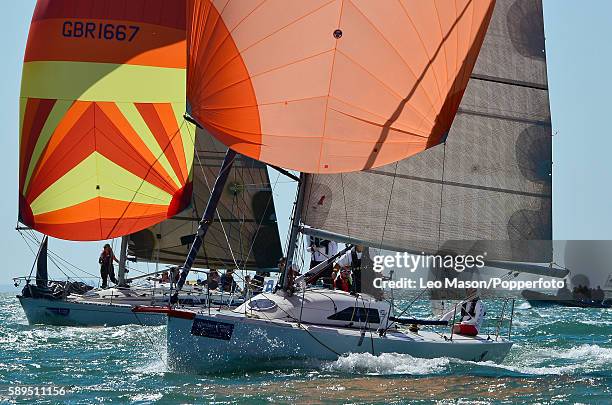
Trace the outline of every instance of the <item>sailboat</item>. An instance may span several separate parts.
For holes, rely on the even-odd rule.
[[[418,357],[451,357],[476,361],[502,361],[512,346],[510,337],[479,335],[472,337],[405,329],[393,314],[393,305],[370,294],[317,289],[295,283],[292,273],[300,234],[394,251],[433,254],[447,251],[455,255],[487,252],[487,265],[518,272],[565,276],[542,264],[552,261],[551,190],[551,126],[547,87],[542,8],[539,1],[514,0],[412,3],[396,2],[311,2],[279,8],[271,3],[258,4],[232,1],[223,4],[193,0],[188,3],[188,98],[193,121],[230,147],[222,164],[213,191],[224,188],[225,174],[238,153],[269,163],[302,172],[294,208],[285,271],[277,293],[255,296],[233,311],[212,312],[168,308],[167,346],[169,363],[174,369],[210,371],[212,367],[233,367],[285,360],[332,360],[350,353],[403,353]],[[214,217],[214,199],[210,200],[182,270],[179,288],[184,281]]]
[[[135,315],[131,310],[135,305],[167,305],[172,289],[172,284],[134,285],[143,276],[127,277],[126,259],[170,265],[186,254],[202,209],[210,195],[210,184],[215,180],[209,167],[217,164],[216,148],[220,143],[185,119],[186,45],[184,2],[132,2],[129,7],[111,2],[93,2],[88,6],[69,2],[40,0],[34,12],[24,62],[21,101],[20,141],[20,187],[19,220],[27,229],[62,239],[82,241],[101,240],[122,237],[117,287],[82,291],[50,290],[46,267],[47,237],[41,245],[37,260],[38,271],[33,285],[29,276],[19,298],[30,323],[91,326],[132,323],[161,324],[166,320],[161,314]],[[245,156],[234,168],[218,209],[227,221],[213,226],[206,248],[198,257],[197,264],[209,268],[239,269],[243,271],[275,268],[281,250],[270,183],[266,166]],[[179,302],[191,305],[238,305],[244,301],[243,296],[191,285],[180,293]],[[165,272],[165,268],[144,276],[155,276]]]
[[[611,278],[609,264],[609,258],[601,252],[610,252],[610,241],[602,241],[572,240],[559,242],[559,250],[564,253],[562,259],[564,265],[571,269],[564,286],[551,295],[548,291],[525,290],[520,294],[533,307],[547,307],[554,306],[584,308],[612,308],[612,296],[609,296]]]

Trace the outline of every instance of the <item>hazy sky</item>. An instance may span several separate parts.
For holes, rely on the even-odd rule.
[[[610,37],[612,2],[607,0],[590,1],[544,0],[546,44],[553,129],[555,135],[553,143],[553,214],[555,239],[612,239],[612,183],[609,177],[612,171],[612,137],[607,122],[612,116],[610,97],[612,90],[610,71],[612,64]],[[3,59],[0,69],[2,80],[2,96],[0,100],[0,121],[3,125],[3,135],[0,140],[0,173],[4,196],[0,200],[0,230],[4,277],[0,277],[0,284],[8,284],[14,276],[27,274],[30,270],[34,256],[24,241],[14,229],[16,224],[18,195],[18,103],[23,55],[31,16],[36,0],[21,0],[3,3],[4,24],[0,27]],[[97,258],[102,243],[80,243],[51,240],[50,248],[79,267],[97,274]],[[276,189],[275,197],[281,232],[281,240],[285,240],[290,207],[294,193],[291,185],[283,184]],[[58,274],[57,270],[51,267],[50,274]]]

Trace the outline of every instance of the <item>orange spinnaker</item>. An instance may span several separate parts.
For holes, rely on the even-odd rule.
[[[101,240],[129,234],[151,226],[182,211],[191,201],[194,132],[182,118],[185,108],[186,64],[186,0],[38,0],[31,23],[24,62],[20,107],[19,217],[21,222],[48,235],[68,240]]]
[[[441,142],[451,125],[480,49],[494,6],[494,0],[393,0],[383,1],[361,0],[320,0],[298,1],[266,0],[188,0],[187,30],[188,44],[188,71],[187,96],[192,115],[217,138],[241,154],[278,166],[310,173],[333,173],[363,170],[403,159]]]

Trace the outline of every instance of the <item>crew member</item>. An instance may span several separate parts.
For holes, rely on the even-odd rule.
[[[343,270],[350,270],[352,277],[352,284],[351,293],[361,293],[362,290],[361,285],[361,261],[364,248],[362,245],[357,245],[338,258],[334,264],[333,270],[337,272]]]
[[[262,272],[256,272],[256,273],[250,282],[253,293],[258,293],[263,291],[263,287],[265,282],[265,277]]]
[[[216,269],[210,269],[208,275],[207,273],[207,278],[206,283],[209,290],[214,290],[218,288],[220,279],[220,275]]]
[[[169,269],[171,283],[175,284],[175,286],[178,282],[180,278],[180,271],[178,266],[174,266]]]
[[[118,263],[119,261],[115,256],[110,244],[105,244],[99,258],[99,264],[101,265],[100,272],[102,280],[102,287],[103,289],[108,287],[107,282],[108,277],[115,284],[119,284],[115,276],[114,269],[113,261]]]
[[[605,292],[601,289],[602,288],[598,285],[596,289],[594,289],[591,296],[592,296],[592,300],[598,303],[600,303],[604,301],[605,297]]]
[[[326,260],[331,257],[337,254],[338,250],[338,246],[337,242],[329,240],[322,239],[310,236],[310,245],[307,250],[311,253],[311,257],[310,268],[312,268]]]
[[[237,284],[234,280],[233,275],[233,270],[231,269],[227,269],[229,270],[226,270],[225,274],[221,276],[221,289],[226,292],[230,292],[232,293],[236,290],[237,286]]]
[[[351,272],[349,269],[343,269],[339,271],[334,270],[332,274],[332,284],[334,289],[338,289],[347,292],[351,290],[352,283]]]
[[[313,237],[310,237],[310,245],[307,250],[311,253],[310,269],[311,269],[328,259],[334,256],[338,253],[338,244],[334,241],[321,239]],[[312,277],[307,280],[307,284],[315,284],[320,279],[325,287],[332,288],[332,274],[333,266],[330,265],[317,273],[316,277]]]
[[[453,333],[470,336],[476,336],[479,332],[486,312],[485,307],[475,291],[468,295],[470,298],[461,305],[461,323],[453,325]]]
[[[295,288],[294,283],[297,276],[299,276],[299,272],[296,267],[294,263],[292,263],[291,268],[287,273],[289,290],[292,294]],[[284,274],[285,269],[287,260],[286,257],[281,257],[278,262],[279,274]]]
[[[249,295],[251,295],[253,290],[253,286],[251,277],[250,275],[246,275],[244,279],[244,285],[243,294],[244,298],[249,298]]]

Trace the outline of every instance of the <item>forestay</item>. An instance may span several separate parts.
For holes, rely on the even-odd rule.
[[[235,268],[237,264],[240,269],[256,269],[276,267],[282,252],[270,180],[265,164],[243,156],[238,155],[235,159],[218,207],[215,220],[208,230],[203,247],[198,254],[195,265],[207,268]],[[140,260],[181,265],[183,264],[203,213],[220,166],[225,154],[226,147],[212,137],[204,130],[197,129],[197,155],[194,162],[194,192],[190,206],[174,217],[130,236],[129,252]]]

